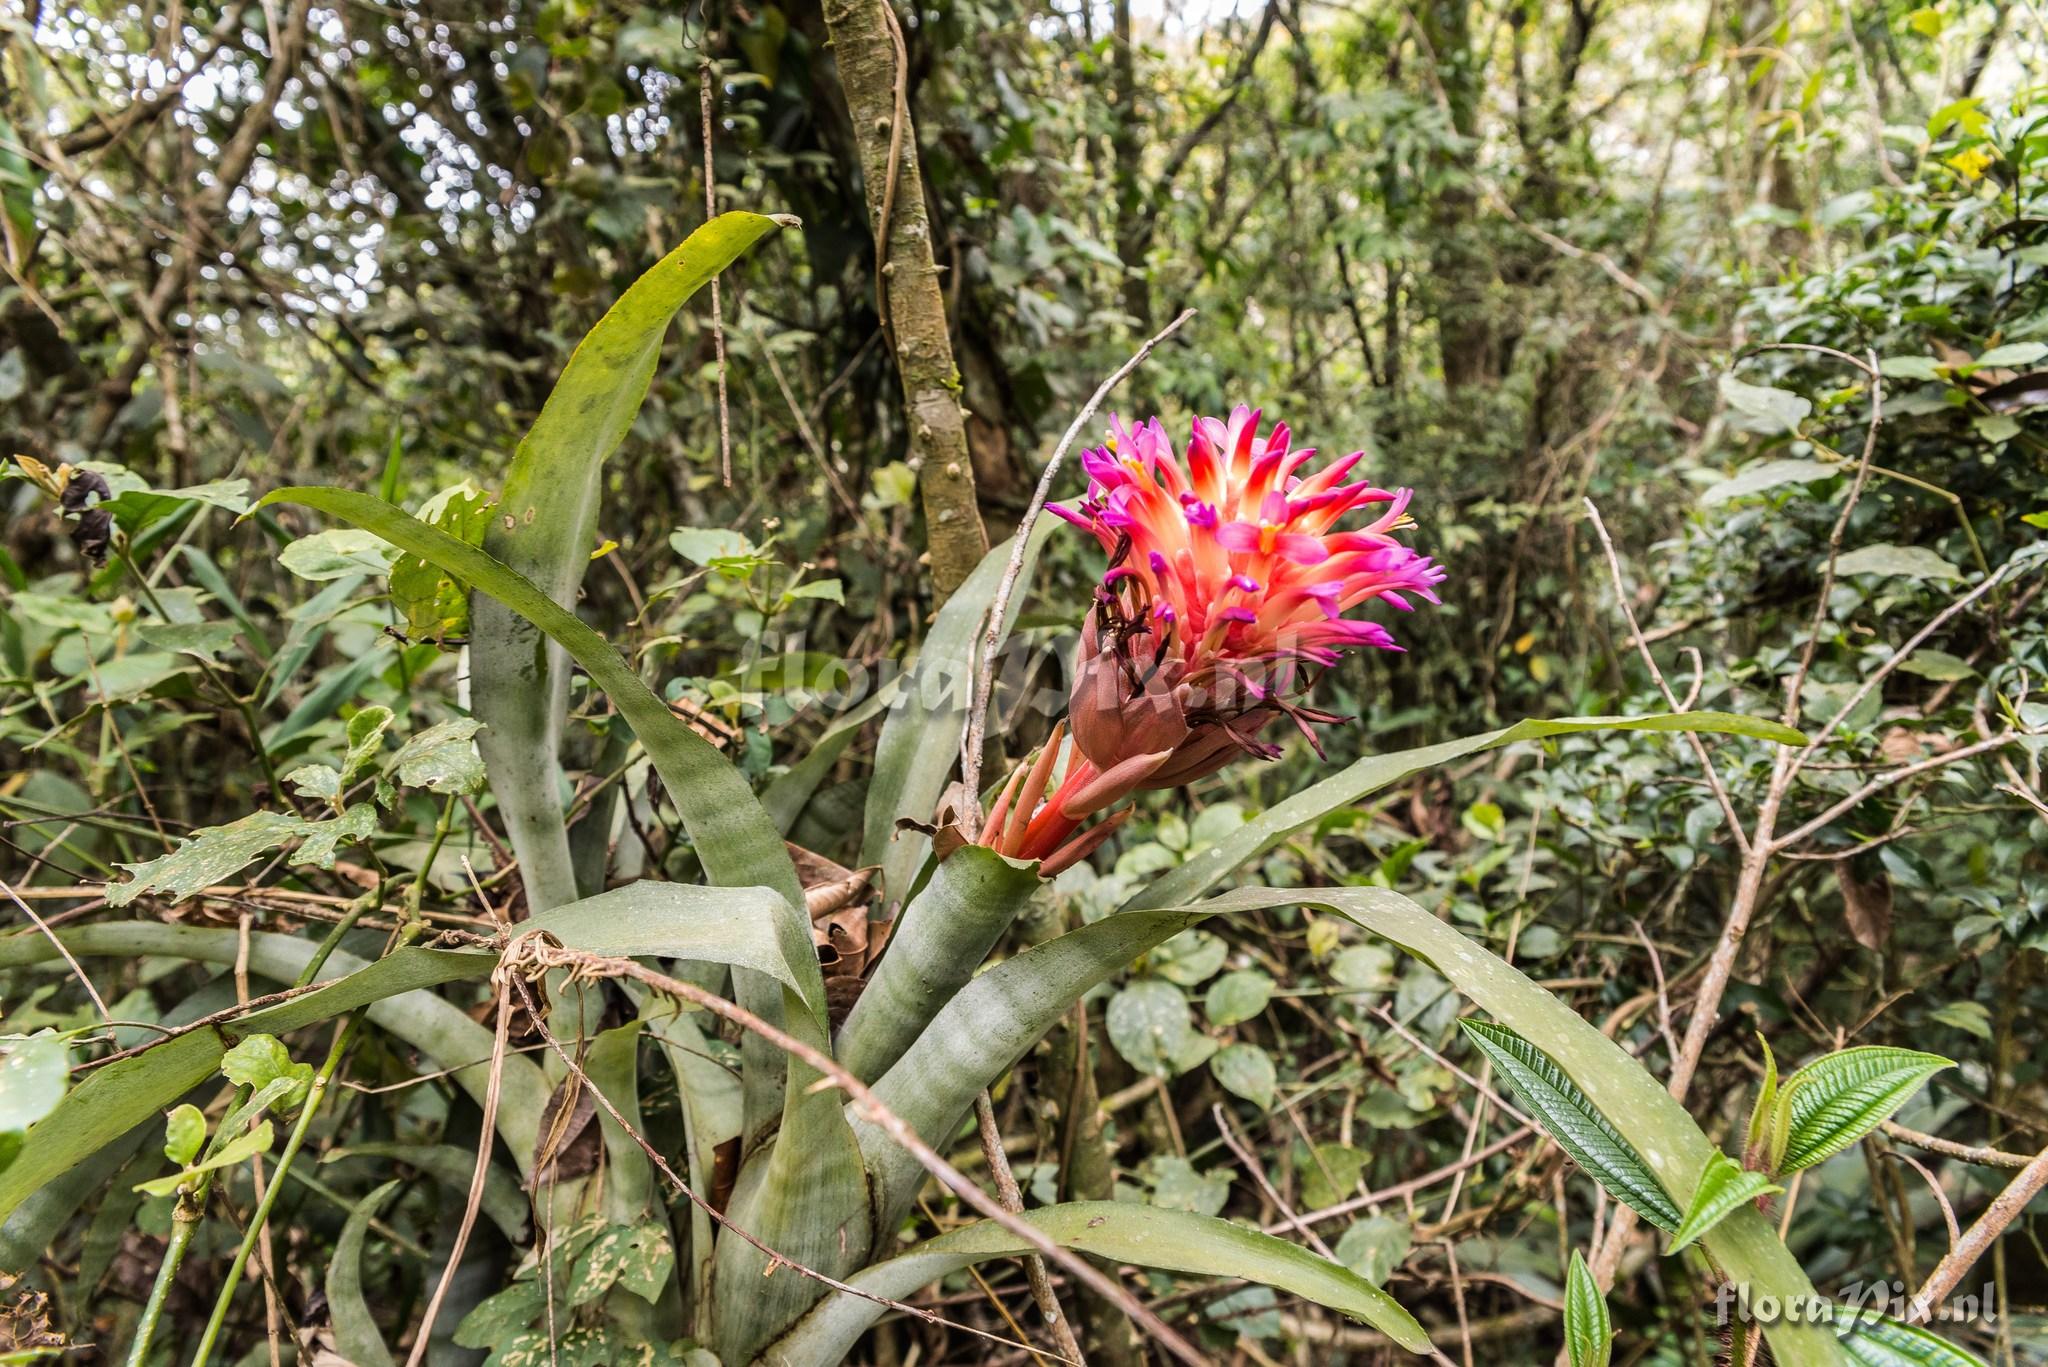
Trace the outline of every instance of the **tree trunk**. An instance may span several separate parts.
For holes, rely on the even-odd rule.
[[[1113,7],[1112,82],[1115,101],[1115,119],[1111,135],[1116,211],[1115,225],[1117,252],[1123,266],[1121,297],[1123,310],[1141,333],[1149,331],[1151,306],[1145,261],[1147,244],[1143,210],[1144,194],[1141,177],[1135,57],[1130,0],[1116,0]]]
[[[911,466],[917,470],[926,522],[932,580],[941,600],[960,585],[988,551],[988,539],[978,508],[957,371],[932,246],[914,126],[904,106],[894,175],[889,161],[903,87],[894,17],[885,0],[830,0],[823,8],[860,155],[866,199],[876,239],[882,243],[880,285],[906,406]]]

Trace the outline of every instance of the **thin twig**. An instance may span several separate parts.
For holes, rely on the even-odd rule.
[[[1022,1212],[1022,1194],[1010,1165],[988,1090],[984,1088],[976,1097],[977,1127],[984,1155],[996,1184],[999,1198],[1011,1212]],[[1032,1297],[1063,1355],[1085,1367],[1086,1360],[1058,1300],[1043,1260],[1035,1254],[1026,1254],[1023,1260]]]
[[[103,999],[74,956],[37,913],[4,880],[0,880],[0,889],[55,948],[68,965],[92,1001],[103,1023],[112,1024],[112,1017]]]
[[[2048,1184],[2048,1149],[2044,1149],[2022,1169],[1934,1269],[1909,1304],[1906,1318],[1909,1323],[1926,1323],[1936,1303],[1945,1300],[1974,1264],[1997,1241],[2007,1227]]]
[[[1045,465],[1011,547],[1010,559],[991,604],[980,655],[975,665],[971,702],[962,752],[962,779],[965,799],[972,820],[979,820],[981,758],[995,662],[1001,643],[1009,602],[1022,572],[1030,534],[1044,507],[1065,458],[1084,425],[1090,420],[1111,391],[1141,365],[1153,350],[1195,316],[1196,310],[1190,307],[1145,342],[1118,370],[1104,380],[1071,422]]]
[[[722,485],[729,489],[733,482],[726,351],[719,276],[715,272],[709,281],[716,370]],[[706,223],[717,217],[715,172],[713,146],[713,84],[715,65],[708,57],[700,65],[700,99]]]
[[[1651,651],[1633,610],[1618,554],[1596,504],[1588,497],[1583,503],[1608,562],[1617,600],[1638,651],[1655,684],[1672,709],[1679,712],[1687,710],[1670,686]],[[1685,738],[1722,812],[1738,848],[1746,855],[1749,850],[1749,839],[1716,767],[1700,736],[1694,732],[1685,732]]]

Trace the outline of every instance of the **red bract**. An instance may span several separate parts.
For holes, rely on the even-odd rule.
[[[1320,750],[1312,725],[1341,719],[1303,704],[1314,672],[1353,648],[1400,649],[1383,625],[1343,615],[1376,599],[1410,611],[1409,593],[1433,602],[1444,572],[1433,560],[1397,541],[1413,491],[1342,482],[1364,457],[1359,451],[1303,476],[1314,450],[1293,450],[1285,423],[1259,438],[1259,412],[1240,405],[1227,421],[1197,417],[1182,460],[1156,418],[1135,428],[1114,419],[1107,444],[1082,456],[1091,487],[1077,508],[1051,510],[1096,535],[1111,559],[1083,629],[1070,710],[1074,753],[1058,791],[1039,807],[1058,747],[1058,733],[1037,764],[1013,778],[981,838],[1009,855],[1046,860],[1048,874],[1082,856],[1108,832],[1101,826],[1074,840],[1080,822],[1138,789],[1178,786],[1215,772],[1240,754],[1274,758],[1281,750],[1259,734],[1284,715]],[[1337,521],[1361,507],[1378,511],[1371,523],[1339,531]]]

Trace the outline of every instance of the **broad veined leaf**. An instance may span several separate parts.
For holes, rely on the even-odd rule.
[[[1612,1333],[1609,1311],[1598,1285],[1580,1252],[1573,1249],[1567,1277],[1564,1328],[1569,1367],[1609,1367]]]
[[[1856,1326],[1841,1336],[1841,1346],[1850,1362],[1857,1367],[1988,1367],[1982,1358],[1955,1346],[1927,1329],[1884,1317],[1866,1315],[1858,1318]]]
[[[969,979],[1040,886],[1036,863],[1017,863],[983,847],[970,844],[948,857],[903,913],[883,955],[839,1035],[839,1061],[864,1081],[873,1081],[900,1057],[943,1005]]]
[[[1530,1041],[1502,1026],[1466,1019],[1458,1023],[1556,1143],[1615,1198],[1667,1233],[1676,1232],[1685,1218],[1643,1159],[1558,1065]]]
[[[1819,1163],[1857,1142],[1898,1110],[1933,1074],[1955,1065],[1951,1060],[1932,1054],[1881,1046],[1861,1046],[1822,1056],[1783,1081],[1776,1102],[1782,1125],[1782,1144],[1774,1143],[1774,1169],[1782,1175]]]
[[[1007,569],[1014,539],[992,549],[940,610],[891,708],[878,739],[865,809],[861,864],[881,866],[884,895],[899,905],[905,900],[930,848],[930,840],[915,830],[897,830],[898,819],[930,824],[959,754],[971,704],[974,659],[985,630],[987,614]],[[1008,604],[1003,636],[1020,608],[1039,551],[1058,521],[1042,515],[1027,541],[1022,574]]]
[[[1301,904],[1342,917],[1421,959],[1496,1020],[1526,1038],[1542,1038],[1546,1053],[1645,1161],[1665,1191],[1690,1191],[1715,1148],[1666,1089],[1621,1047],[1510,965],[1406,899],[1386,889],[1282,889],[1246,888],[1189,906],[1146,907],[1145,901],[1013,956],[979,974],[954,999],[875,1089],[883,1101],[928,1138],[948,1136],[963,1119],[978,1089],[999,1078],[1083,994],[1171,935],[1213,916]],[[1763,1215],[1753,1209],[1737,1209],[1706,1235],[1702,1243],[1729,1277],[1780,1299],[1814,1296],[1811,1283]],[[904,1211],[923,1173],[879,1132],[855,1122],[875,1187],[875,1207],[885,1229]],[[1833,1337],[1815,1326],[1778,1323],[1767,1331],[1781,1367],[1838,1367]]]
[[[1521,742],[1590,731],[1635,730],[1729,734],[1789,744],[1805,743],[1800,733],[1772,722],[1715,711],[1636,717],[1586,717],[1523,721],[1502,729],[1431,746],[1365,758],[1287,798],[1201,850],[1126,901],[1125,909],[1190,902],[1212,889],[1235,870],[1325,816],[1412,775],[1474,753]]]
[[[708,221],[634,282],[577,345],[536,420],[516,450],[482,542],[488,557],[524,577],[558,609],[572,607],[596,543],[603,465],[625,437],[645,398],[670,321],[694,293],[768,233],[795,220],[736,211]],[[400,548],[485,595],[471,603],[472,698],[475,715],[489,727],[480,741],[531,904],[541,911],[577,897],[558,792],[560,738],[569,678],[563,652],[578,653],[527,610],[445,556],[401,543]],[[638,736],[653,749],[649,728],[629,717]],[[435,528],[460,545],[466,538]]]
[[[1689,1206],[1667,1250],[1667,1254],[1674,1254],[1698,1240],[1732,1211],[1763,1196],[1781,1192],[1782,1188],[1772,1183],[1767,1174],[1744,1168],[1718,1151],[1709,1161],[1702,1173]]]
[[[337,1240],[324,1284],[335,1337],[335,1348],[344,1359],[358,1367],[391,1367],[393,1361],[363,1294],[361,1278],[362,1247],[370,1224],[403,1181],[393,1180],[380,1185],[363,1198],[351,1212]]]
[[[1107,1259],[1193,1275],[1241,1278],[1292,1293],[1367,1323],[1413,1354],[1431,1351],[1427,1333],[1397,1301],[1358,1274],[1295,1245],[1223,1219],[1131,1202],[1075,1202],[1023,1212],[1023,1218],[1062,1246]],[[867,1268],[849,1281],[862,1290],[899,1300],[948,1274],[988,1258],[1029,1252],[1021,1237],[990,1221],[979,1221],[921,1244],[901,1255]],[[835,1293],[762,1353],[762,1361],[775,1367],[824,1367],[844,1361],[860,1335],[886,1308],[846,1293]]]

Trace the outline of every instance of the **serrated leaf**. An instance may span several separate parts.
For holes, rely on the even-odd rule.
[[[1962,574],[1955,566],[1935,552],[1924,547],[1879,544],[1863,547],[1841,556],[1837,563],[1837,574],[1844,576],[1868,574],[1889,577],[1903,577],[1919,579],[1958,580]]]
[[[291,784],[299,795],[314,800],[332,802],[339,797],[342,789],[340,772],[330,765],[315,763],[301,766],[284,775],[285,782]]]
[[[1857,1142],[1898,1110],[1933,1074],[1955,1065],[1951,1060],[1931,1054],[1882,1046],[1860,1046],[1824,1056],[1800,1069],[1784,1082],[1777,1105],[1784,1122],[1785,1140],[1776,1169],[1782,1175],[1819,1163]]]
[[[285,1081],[298,1089],[301,1097],[310,1086],[313,1070],[310,1064],[294,1061],[283,1044],[272,1035],[256,1034],[241,1041],[222,1055],[220,1071],[231,1082],[249,1087],[257,1093],[274,1082]],[[279,1108],[288,1111],[296,1107],[288,1100]]]
[[[328,820],[306,823],[302,831],[304,838],[301,844],[288,858],[287,863],[293,867],[311,865],[329,870],[334,866],[339,846],[345,842],[368,840],[377,831],[377,811],[374,802],[360,802],[350,806],[339,816]]]
[[[1277,1071],[1269,1054],[1261,1047],[1246,1042],[1224,1047],[1209,1060],[1210,1069],[1219,1084],[1232,1093],[1253,1103],[1263,1110],[1272,1108],[1277,1082]]]
[[[1564,1326],[1569,1367],[1607,1367],[1611,1354],[1612,1330],[1608,1308],[1598,1285],[1580,1252],[1574,1248],[1567,1274]]]
[[[1841,1345],[1849,1361],[1857,1367],[1988,1367],[1983,1359],[1955,1346],[1924,1328],[1884,1317],[1867,1315],[1859,1318],[1855,1326],[1841,1337]]]
[[[1486,1055],[1554,1141],[1615,1198],[1667,1233],[1677,1231],[1684,1217],[1645,1162],[1557,1064],[1531,1042],[1505,1027],[1463,1018],[1458,1022],[1468,1037]]]
[[[1724,1154],[1716,1152],[1708,1161],[1683,1220],[1667,1250],[1667,1255],[1675,1254],[1703,1236],[1732,1211],[1765,1195],[1781,1192],[1782,1188],[1772,1183],[1767,1174],[1742,1167]]]
[[[341,772],[341,786],[345,791],[374,766],[381,752],[383,738],[394,720],[392,710],[379,704],[360,709],[349,719],[346,732],[348,748]]]
[[[1764,1073],[1746,1128],[1746,1155],[1754,1155],[1760,1151],[1769,1137],[1768,1130],[1775,1107],[1778,1090],[1778,1074],[1774,1055],[1767,1041],[1759,1033],[1757,1037],[1764,1056]]]

